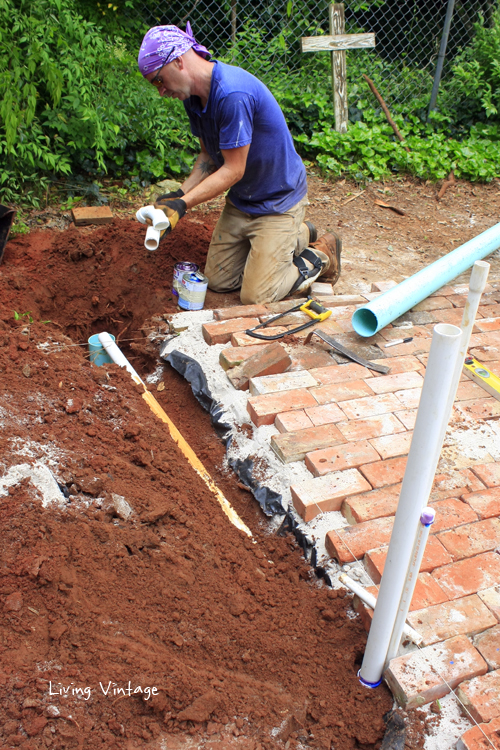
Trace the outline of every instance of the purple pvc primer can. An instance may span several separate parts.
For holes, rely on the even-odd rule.
[[[177,262],[174,267],[173,280],[172,293],[175,297],[179,297],[179,290],[182,284],[182,279],[184,274],[189,273],[195,273],[199,270],[199,266],[197,264],[189,262]]]

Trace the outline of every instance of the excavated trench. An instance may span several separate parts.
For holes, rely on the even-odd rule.
[[[150,316],[176,311],[170,291],[174,263],[186,259],[203,265],[213,227],[189,221],[154,254],[143,248],[143,228],[133,221],[119,220],[101,229],[35,233],[9,241],[1,268],[0,351],[3,474],[19,464],[47,463],[68,497],[65,505],[44,507],[27,478],[0,495],[0,522],[7,530],[2,548],[0,591],[6,615],[0,626],[0,745],[25,748],[196,748],[252,750],[313,747],[340,750],[377,750],[386,729],[383,717],[393,704],[386,687],[371,692],[361,687],[355,674],[367,638],[359,620],[348,617],[349,600],[314,579],[293,536],[271,536],[256,503],[222,467],[225,449],[185,381],[167,365],[160,378],[165,387],[154,395],[213,475],[220,488],[252,531],[258,544],[253,544],[228,523],[211,495],[173,443],[165,426],[150,411],[127,374],[115,367],[96,368],[89,363],[85,343],[91,334],[106,330],[114,335],[136,368],[144,375],[157,365],[155,348],[149,346],[142,330]],[[128,685],[158,687],[158,696],[104,694],[99,684]],[[115,510],[114,496],[124,497],[133,511],[127,520]],[[236,298],[209,297],[208,306],[237,303]],[[90,699],[80,698],[70,690],[89,686]],[[411,747],[423,746],[418,733]],[[52,686],[67,693],[49,693]]]

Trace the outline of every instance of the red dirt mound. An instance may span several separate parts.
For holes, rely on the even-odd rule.
[[[367,638],[359,621],[346,616],[349,600],[313,580],[293,538],[270,536],[247,493],[232,489],[230,476],[213,476],[254,531],[255,545],[229,523],[213,496],[183,458],[164,425],[151,412],[128,375],[113,365],[96,368],[60,329],[81,335],[106,327],[109,314],[140,327],[149,312],[165,312],[173,262],[205,253],[211,229],[184,222],[183,240],[192,242],[193,252],[146,254],[135,223],[115,221],[113,225],[81,236],[76,232],[35,234],[9,243],[1,271],[4,290],[0,311],[0,398],[2,482],[18,464],[48,465],[67,498],[63,504],[42,506],[42,496],[28,477],[0,491],[0,521],[2,528],[0,598],[0,748],[108,748],[206,748],[210,750],[311,747],[345,750],[377,748],[385,730],[382,716],[393,702],[385,687],[370,692],[360,686],[355,672]],[[224,454],[207,418],[175,374],[166,374],[161,406],[199,435],[193,447],[205,457]],[[133,511],[126,521],[116,496],[123,497]],[[13,311],[31,313],[16,320]]]

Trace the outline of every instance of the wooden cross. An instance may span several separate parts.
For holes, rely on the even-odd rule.
[[[337,132],[343,133],[347,131],[348,115],[346,73],[346,50],[350,49],[367,48],[375,47],[375,33],[345,34],[345,24],[344,3],[329,5],[329,24],[330,36],[306,37],[302,38],[302,52],[332,51],[332,78],[335,119],[335,128]]]

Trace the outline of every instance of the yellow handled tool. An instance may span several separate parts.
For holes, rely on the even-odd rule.
[[[319,302],[309,297],[305,303],[301,303],[251,329],[247,329],[245,333],[255,338],[267,341],[275,340],[288,335],[294,334],[322,321],[326,320],[332,313],[330,309],[323,307]],[[266,336],[256,332],[260,329],[266,328],[273,325],[274,323],[288,314],[297,311],[301,311],[307,314],[311,320],[293,329],[271,336]]]
[[[465,360],[463,371],[465,375],[475,382],[491,395],[498,400],[500,400],[500,378],[491,371],[484,365],[471,356],[467,356]]]

